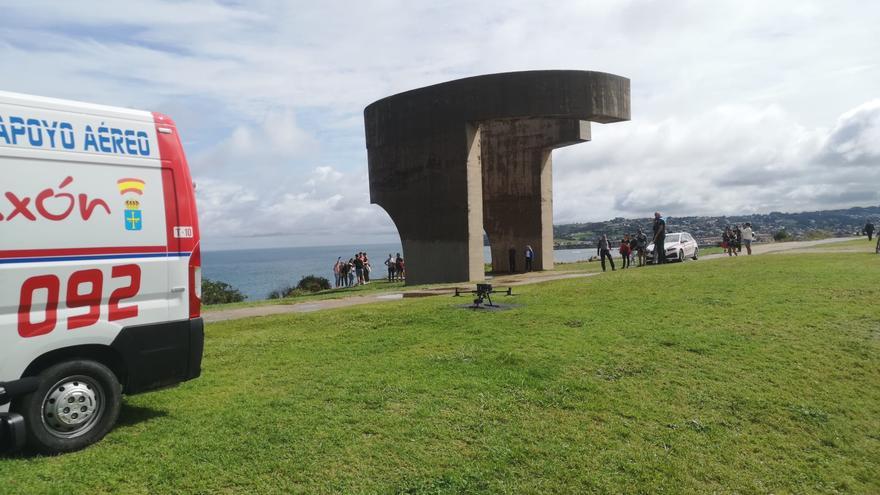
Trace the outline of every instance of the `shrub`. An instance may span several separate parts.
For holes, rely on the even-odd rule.
[[[828,238],[833,237],[833,233],[823,230],[811,230],[805,233],[805,238],[808,240],[819,240]]]
[[[203,279],[202,284],[202,303],[207,305],[241,302],[247,298],[239,290],[224,282],[220,281],[215,281],[208,279]]]
[[[774,240],[778,242],[789,240],[791,237],[789,233],[783,229],[776,232],[773,236]]]
[[[308,292],[316,292],[324,290],[329,290],[331,287],[329,280],[325,278],[312,275],[308,275],[303,277],[298,283],[296,288]]]
[[[284,286],[271,292],[268,296],[269,299],[278,299],[302,295],[306,292],[301,289],[289,286]]]

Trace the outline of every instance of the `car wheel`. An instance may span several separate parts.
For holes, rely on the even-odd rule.
[[[684,251],[682,250],[680,250],[678,254],[678,261],[683,263],[685,260]]]
[[[695,248],[692,258],[694,260],[698,260],[698,258],[699,248]]]
[[[76,451],[102,439],[116,422],[121,404],[121,385],[112,371],[100,363],[89,360],[70,360],[55,365],[39,373],[40,384],[37,390],[17,401],[13,408],[25,418],[27,442],[29,448],[40,453],[53,454]]]

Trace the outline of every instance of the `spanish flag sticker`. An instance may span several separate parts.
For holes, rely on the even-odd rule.
[[[130,192],[135,194],[142,195],[145,186],[145,182],[143,180],[135,178],[124,178],[117,181],[118,186],[120,194],[123,195]]]

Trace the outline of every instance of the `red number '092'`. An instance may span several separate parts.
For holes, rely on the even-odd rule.
[[[21,286],[18,316],[18,331],[20,336],[26,338],[48,334],[54,330],[57,325],[57,317],[61,282],[56,275],[47,274],[31,277],[25,280]],[[67,280],[66,297],[66,306],[70,309],[88,308],[88,312],[67,317],[67,326],[69,330],[90,326],[98,322],[100,317],[103,288],[103,271],[96,269],[88,269],[73,272]],[[134,297],[139,291],[141,279],[141,270],[137,264],[112,266],[111,279],[128,279],[129,283],[114,290],[110,295],[108,318],[110,322],[138,316],[138,304],[120,305],[121,301]],[[32,309],[35,292],[46,290],[46,307],[43,320],[33,321]]]

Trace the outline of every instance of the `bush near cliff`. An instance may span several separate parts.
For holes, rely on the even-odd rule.
[[[312,275],[302,277],[296,287],[289,286],[284,286],[273,291],[268,295],[268,299],[278,299],[304,295],[310,293],[319,292],[325,290],[329,290],[331,287],[329,280],[325,278]]]
[[[224,282],[220,281],[215,281],[208,279],[203,279],[202,284],[202,303],[208,305],[241,302],[247,298],[239,290]]]
[[[316,292],[324,290],[329,290],[331,287],[329,280],[325,278],[312,275],[308,275],[303,277],[298,283],[296,288],[308,292]]]

